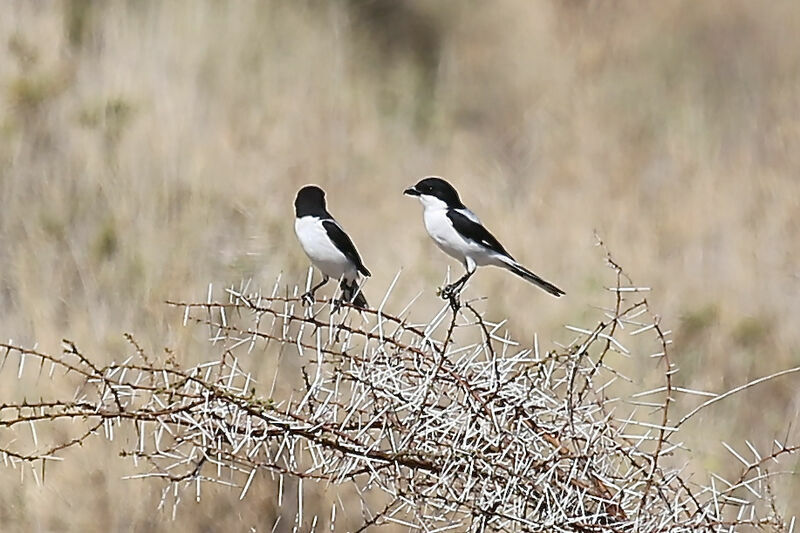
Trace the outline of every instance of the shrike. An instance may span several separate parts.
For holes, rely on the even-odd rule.
[[[358,275],[371,276],[370,272],[364,265],[351,239],[326,209],[325,194],[322,189],[314,185],[307,185],[299,190],[295,202],[295,232],[302,247],[314,266],[323,274],[323,280],[303,295],[303,301],[313,301],[314,293],[332,278],[340,280],[343,301],[351,302],[357,308],[366,309],[368,304],[358,284]]]
[[[404,194],[418,197],[424,208],[423,217],[425,227],[428,233],[441,250],[458,260],[466,267],[466,274],[442,290],[443,297],[453,299],[479,266],[494,265],[508,270],[557,297],[566,294],[562,290],[538,276],[517,262],[504,248],[500,243],[481,223],[477,216],[462,203],[456,190],[444,179],[434,176],[428,176],[404,191]]]

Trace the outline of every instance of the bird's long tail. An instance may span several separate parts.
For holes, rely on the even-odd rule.
[[[504,262],[504,265],[507,269],[526,280],[536,285],[557,298],[566,293],[556,286],[538,276],[523,266],[513,261]]]
[[[356,280],[348,281],[346,279],[342,279],[340,283],[340,287],[342,291],[342,297],[345,302],[352,303],[353,306],[360,309],[369,309],[368,303]]]

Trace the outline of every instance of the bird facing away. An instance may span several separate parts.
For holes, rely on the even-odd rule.
[[[316,185],[306,185],[298,191],[295,201],[295,232],[304,251],[314,265],[323,275],[323,280],[302,296],[304,302],[312,302],[316,291],[332,278],[340,280],[343,301],[351,302],[357,308],[366,309],[368,304],[358,285],[358,275],[371,276],[370,272],[364,265],[351,239],[326,209],[325,192]]]
[[[418,197],[424,208],[423,217],[425,227],[428,233],[441,250],[461,262],[466,267],[466,273],[460,279],[444,288],[442,292],[443,297],[452,299],[474,273],[478,266],[493,265],[506,269],[541,288],[557,298],[565,292],[538,276],[517,262],[482,224],[477,216],[462,203],[455,188],[442,178],[434,176],[427,176],[415,185],[405,190],[404,194]]]

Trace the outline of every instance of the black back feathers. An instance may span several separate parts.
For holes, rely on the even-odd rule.
[[[337,249],[343,253],[357,268],[360,273],[366,276],[371,276],[370,272],[364,265],[351,239],[333,219],[322,220],[322,224],[327,234]]]
[[[457,232],[466,238],[476,242],[491,250],[507,257],[513,260],[513,257],[506,251],[502,245],[483,225],[472,220],[462,213],[456,210],[450,209],[447,213],[448,218]]]

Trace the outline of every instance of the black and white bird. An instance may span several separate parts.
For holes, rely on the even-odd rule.
[[[491,265],[500,267],[510,271],[557,297],[566,294],[562,290],[538,276],[517,262],[482,224],[477,216],[462,203],[456,189],[442,178],[435,176],[427,176],[412,187],[405,189],[404,194],[418,197],[424,208],[423,217],[425,227],[428,233],[441,250],[458,260],[466,267],[466,274],[442,290],[443,297],[452,299],[474,273],[479,266]]]
[[[323,280],[302,296],[304,301],[313,301],[314,293],[332,278],[340,280],[343,301],[351,302],[357,308],[366,309],[368,304],[359,286],[358,280],[359,274],[370,276],[370,272],[364,265],[355,245],[339,224],[326,209],[325,192],[316,185],[306,185],[298,191],[295,201],[295,232],[302,247],[314,266],[323,274]]]

